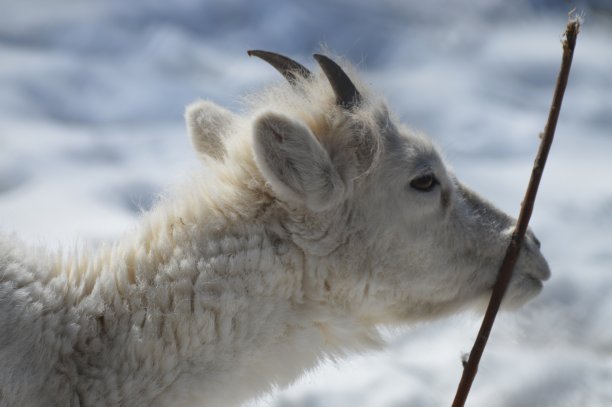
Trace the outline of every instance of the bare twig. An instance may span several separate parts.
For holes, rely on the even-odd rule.
[[[540,147],[535,160],[531,176],[516,226],[496,281],[482,324],[463,372],[452,406],[460,407],[464,405],[478,369],[478,365],[490,334],[495,318],[512,275],[533,209],[538,188],[546,161],[554,136],[564,93],[567,83],[577,36],[580,26],[580,22],[578,18],[571,15],[567,26],[563,43],[563,54],[561,68],[559,73],[547,122],[541,140]]]

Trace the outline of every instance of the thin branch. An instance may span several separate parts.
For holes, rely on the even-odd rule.
[[[482,324],[463,372],[452,406],[457,407],[463,407],[478,369],[478,365],[490,334],[496,316],[509,283],[519,254],[533,209],[537,191],[542,175],[548,154],[552,144],[564,93],[567,83],[577,36],[581,24],[577,17],[571,15],[567,26],[563,43],[563,54],[561,68],[559,73],[547,122],[541,140],[540,147],[535,160],[531,176],[516,226],[498,275]]]

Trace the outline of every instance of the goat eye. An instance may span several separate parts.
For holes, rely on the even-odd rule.
[[[426,192],[430,191],[439,183],[433,174],[426,174],[418,177],[414,179],[410,182],[410,186],[414,189],[419,191]]]

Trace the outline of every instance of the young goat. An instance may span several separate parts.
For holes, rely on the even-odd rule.
[[[235,406],[276,386],[285,386],[323,358],[381,345],[377,327],[439,317],[488,299],[515,221],[461,184],[448,170],[428,138],[404,128],[388,111],[385,103],[326,56],[314,55],[321,69],[316,74],[282,55],[261,51],[250,51],[279,70],[288,81],[253,97],[251,113],[241,118],[209,102],[198,102],[188,107],[186,117],[193,145],[208,166],[144,216],[138,228],[114,245],[98,249],[96,253],[48,254],[15,241],[13,237],[0,237],[0,406]],[[506,305],[519,305],[537,294],[550,273],[535,236],[528,234],[506,298]]]

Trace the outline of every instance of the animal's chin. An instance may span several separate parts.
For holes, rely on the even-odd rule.
[[[395,315],[398,322],[411,324],[412,323],[447,318],[462,312],[477,309],[475,310],[485,309],[490,297],[490,292],[469,300],[459,300],[457,299],[445,302],[421,306],[415,311],[415,307],[411,306],[402,313]]]
[[[412,323],[425,320],[429,320],[443,318],[465,311],[474,311],[478,313],[484,313],[487,307],[491,297],[492,288],[468,300],[455,300],[439,303],[426,305],[422,303],[415,313],[416,306],[412,305],[406,309],[406,307],[401,307],[389,313],[383,324]],[[543,290],[543,281],[530,275],[521,275],[512,279],[507,291],[502,302],[502,309],[507,310],[516,310],[537,296]]]
[[[510,311],[515,310],[521,307],[534,298],[543,290],[543,281],[533,276],[525,275],[517,277],[513,278],[505,294],[500,309]],[[492,289],[490,289],[469,303],[467,307],[478,313],[484,313],[486,310],[490,301]]]
[[[537,296],[543,290],[543,281],[530,275],[522,275],[517,278],[512,280],[507,292],[502,303],[502,308],[504,309],[511,310],[519,308]]]

